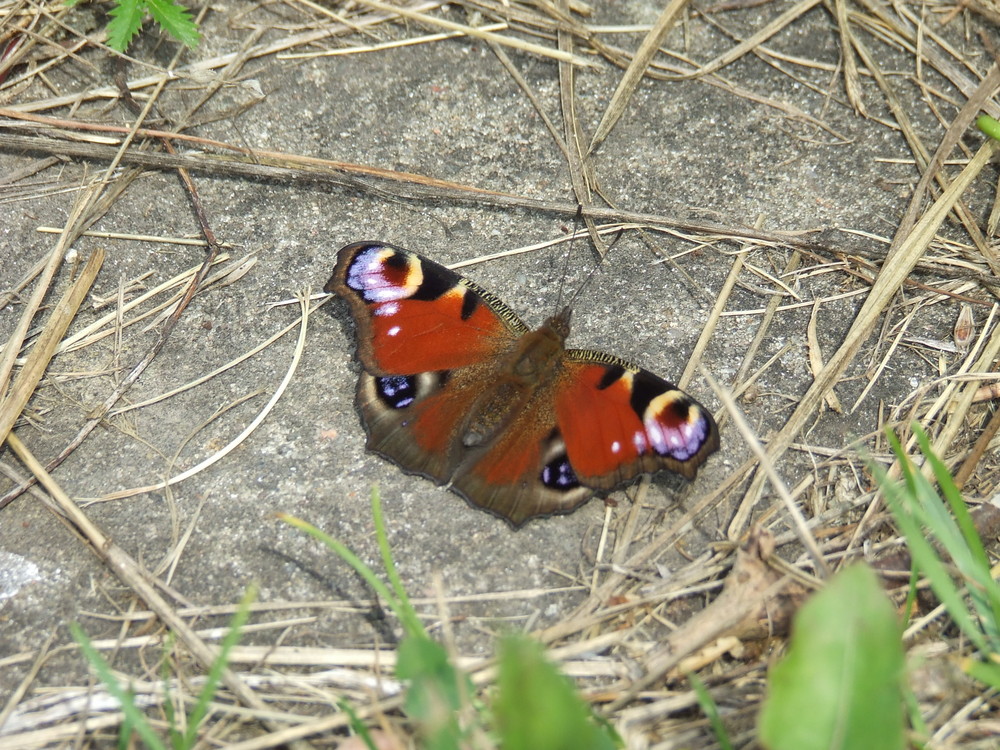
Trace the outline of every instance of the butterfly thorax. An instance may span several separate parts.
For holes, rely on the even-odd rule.
[[[568,312],[564,312],[548,320],[538,328],[522,335],[503,364],[492,386],[482,394],[469,411],[461,442],[464,447],[471,448],[488,444],[520,413],[536,391],[549,383],[557,376],[565,352],[564,343],[568,328]]]

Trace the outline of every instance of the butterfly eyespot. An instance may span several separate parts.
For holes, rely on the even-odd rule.
[[[379,398],[392,409],[402,409],[408,407],[414,402],[417,392],[417,383],[415,377],[407,376],[388,376],[376,378],[376,388]]]
[[[707,423],[701,413],[685,395],[677,391],[669,391],[650,400],[643,416],[643,422],[648,439],[654,451],[660,455],[667,455],[684,462],[698,453],[708,438]]]
[[[542,483],[548,488],[566,491],[577,488],[580,484],[570,464],[564,454],[550,461],[542,468],[541,477]]]
[[[360,293],[365,301],[376,304],[387,303],[409,298],[416,294],[423,284],[423,276],[419,262],[411,263],[410,257],[384,247],[374,245],[366,248],[355,256],[346,272],[346,283],[348,287]],[[383,309],[380,314],[388,314]]]

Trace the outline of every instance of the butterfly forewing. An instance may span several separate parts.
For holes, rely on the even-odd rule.
[[[359,330],[358,355],[365,368],[371,373],[408,374],[444,370],[480,363],[509,347],[527,328],[509,308],[492,295],[445,267],[409,252],[389,245],[372,243],[357,243],[341,249],[332,277],[324,289],[347,299]]]
[[[641,473],[668,469],[691,479],[704,459],[718,448],[718,431],[711,414],[700,404],[675,386],[650,372],[600,352],[570,349],[555,397],[557,420],[565,440],[569,460],[579,480],[594,488],[609,489],[633,479]]]

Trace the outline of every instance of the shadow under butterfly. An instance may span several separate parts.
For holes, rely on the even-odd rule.
[[[719,447],[718,429],[709,411],[683,391],[653,373],[604,352],[565,348],[571,313],[569,306],[532,331],[503,301],[470,280],[426,258],[386,243],[360,242],[343,247],[325,290],[346,299],[357,327],[357,355],[363,369],[357,388],[357,403],[368,436],[367,447],[410,473],[420,474],[452,489],[471,503],[520,526],[531,518],[570,512],[592,497],[630,482],[642,473],[670,470],[691,480],[707,457]]]

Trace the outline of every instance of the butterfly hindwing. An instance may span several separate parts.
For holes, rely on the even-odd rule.
[[[364,371],[360,377],[357,400],[368,435],[368,448],[393,461],[410,473],[420,474],[450,487],[474,504],[519,526],[532,517],[568,512],[592,497],[593,491],[577,482],[566,458],[565,447],[555,425],[554,402],[546,389],[525,391],[509,381],[509,376],[488,362],[447,371],[407,376],[374,376]]]
[[[557,426],[550,389],[544,387],[535,392],[504,429],[484,450],[471,454],[453,480],[453,488],[480,507],[505,518],[516,527],[534,517],[570,512],[592,497],[594,490],[578,481],[568,460],[564,441]]]
[[[568,350],[561,359],[552,379],[539,386],[488,450],[468,461],[453,481],[453,487],[476,504],[502,516],[519,526],[532,517],[570,512],[595,494],[626,484],[642,473],[668,469],[693,480],[699,465],[718,448],[718,431],[711,413],[689,395],[650,372],[612,356],[596,351]]]
[[[471,365],[451,371],[438,371],[409,376],[398,375],[378,376],[363,371],[358,384],[357,401],[368,436],[367,447],[396,463],[407,472],[420,474],[433,479],[439,484],[448,482],[463,459],[460,437],[469,414],[468,403],[478,401],[489,380],[488,365]]]

